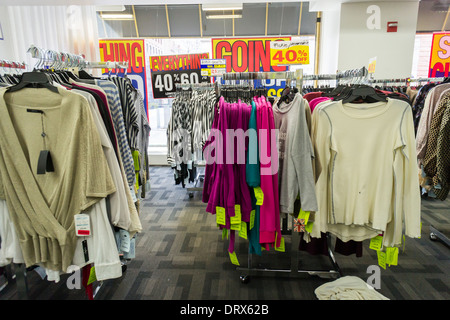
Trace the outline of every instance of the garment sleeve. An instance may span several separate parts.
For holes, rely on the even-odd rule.
[[[430,111],[431,108],[430,105],[434,95],[434,87],[428,93],[425,99],[424,106],[419,122],[417,131],[416,144],[416,150],[418,162],[419,169],[426,154],[426,150],[429,126],[427,125],[432,122],[428,120],[432,115]]]
[[[328,200],[330,196],[329,193],[328,181],[329,169],[329,165],[331,157],[331,123],[323,110],[317,109],[313,114],[314,119],[313,124],[313,141],[317,155],[320,161],[321,172],[317,175],[317,182],[315,188],[317,196],[318,211],[316,213],[311,235],[313,238],[321,238],[321,232],[327,232],[328,214],[329,210],[328,206],[329,204]]]
[[[80,122],[85,133],[85,138],[82,139],[82,143],[85,146],[81,146],[82,158],[86,176],[86,185],[84,190],[86,199],[82,205],[81,210],[84,210],[102,198],[104,198],[117,191],[105,156],[103,150],[100,135],[97,129],[87,101],[85,98],[85,106],[83,106],[83,118]]]
[[[421,220],[421,202],[419,180],[417,172],[417,159],[415,147],[415,138],[412,111],[409,107],[406,107],[401,121],[400,132],[401,146],[395,150],[394,165],[395,184],[394,188],[395,194],[395,205],[393,217],[387,226],[383,242],[384,246],[389,247],[401,245],[402,241],[403,225],[405,235],[412,238],[418,238],[421,234],[420,226]]]
[[[313,173],[312,162],[314,154],[305,114],[302,109],[299,113],[299,120],[298,124],[295,128],[294,138],[291,147],[291,154],[297,178],[297,182],[299,187],[301,206],[304,211],[317,211],[317,202],[315,188],[315,181]],[[301,108],[304,108],[303,103],[309,103],[304,99],[302,97],[302,103]]]
[[[249,121],[249,141],[247,154],[246,175],[246,180],[247,184],[251,187],[259,187],[260,183],[259,158],[257,126],[256,115],[256,107],[253,105]]]

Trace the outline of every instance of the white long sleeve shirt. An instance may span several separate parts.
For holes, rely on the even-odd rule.
[[[359,241],[372,238],[380,233],[384,233],[383,246],[401,245],[403,225],[405,234],[410,237],[420,237],[420,198],[414,130],[411,108],[406,102],[388,98],[388,102],[356,104],[344,104],[340,101],[323,103],[313,113],[313,139],[316,146],[322,170],[316,185],[316,192],[318,199],[319,211],[316,215],[311,237],[320,237],[320,232],[330,232],[344,241],[352,240]]]

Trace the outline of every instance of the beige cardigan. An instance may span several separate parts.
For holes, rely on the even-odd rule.
[[[58,88],[58,94],[44,88],[26,88],[9,94],[3,87],[0,91],[0,199],[5,199],[18,235],[26,266],[30,266],[39,263],[49,269],[66,271],[72,261],[77,240],[74,225],[74,217],[102,199],[116,191],[103,151],[99,135],[94,123],[88,102],[83,96]],[[37,175],[37,165],[40,152],[43,148],[42,127],[42,118],[46,135],[45,139],[46,147],[51,153],[55,170],[42,175]],[[44,111],[43,117],[38,113],[29,113],[26,109],[36,109]]]

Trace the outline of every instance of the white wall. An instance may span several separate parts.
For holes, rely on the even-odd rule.
[[[370,58],[377,57],[375,76],[376,79],[411,77],[415,37],[418,12],[418,1],[403,2],[388,1],[390,2],[377,2],[343,3],[341,7],[341,11],[339,37],[339,45],[338,66],[339,70],[344,70],[360,68],[368,65]],[[371,5],[377,5],[380,9],[380,29],[374,29],[372,30],[367,27],[367,19],[372,15],[367,13],[367,8]],[[387,33],[387,21],[398,21],[398,31],[394,33]]]
[[[0,7],[0,21],[4,34],[5,40],[0,40],[0,59],[12,60],[20,62],[27,62],[31,70],[36,60],[32,59],[27,51],[32,44],[45,50],[52,50],[76,54],[85,54],[87,61],[99,61],[98,34],[95,6],[75,6],[4,6]]]
[[[16,59],[13,48],[13,39],[10,28],[8,16],[7,7],[3,6],[0,6],[0,26],[2,30],[0,37],[4,39],[0,41],[0,59],[7,60],[12,60]]]

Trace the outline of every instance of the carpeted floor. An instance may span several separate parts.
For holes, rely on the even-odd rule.
[[[335,280],[303,273],[298,277],[280,277],[271,272],[262,277],[252,275],[249,282],[244,284],[239,277],[248,273],[237,269],[230,261],[227,251],[228,242],[222,239],[222,234],[216,226],[215,217],[205,212],[205,205],[201,201],[201,192],[196,192],[191,199],[186,189],[174,184],[172,173],[169,167],[152,167],[151,172],[151,190],[141,207],[142,233],[138,235],[136,245],[136,258],[129,263],[123,276],[119,279],[104,282],[96,296],[97,300],[283,300],[316,300],[314,289],[324,283]],[[399,254],[399,265],[381,269],[381,287],[378,292],[393,300],[450,300],[450,249],[440,242],[430,240],[430,224],[450,236],[450,199],[444,201],[424,200],[422,204],[422,239],[407,239],[405,250]],[[64,277],[58,285],[41,279],[35,271],[28,271],[27,278],[29,299],[38,300],[58,299],[63,300],[86,300],[84,290],[68,290]],[[376,252],[369,248],[365,240],[363,257],[334,255],[344,276],[356,276],[366,281],[372,273],[367,273],[368,266],[377,264]],[[264,252],[262,257],[253,256],[252,266],[290,268],[290,238],[286,236],[286,252]],[[315,256],[299,251],[300,269],[331,269],[330,259],[325,256]],[[246,240],[237,238],[236,254],[242,267],[247,266],[248,249]],[[8,285],[0,294],[0,300],[18,300],[15,280],[11,278]]]

